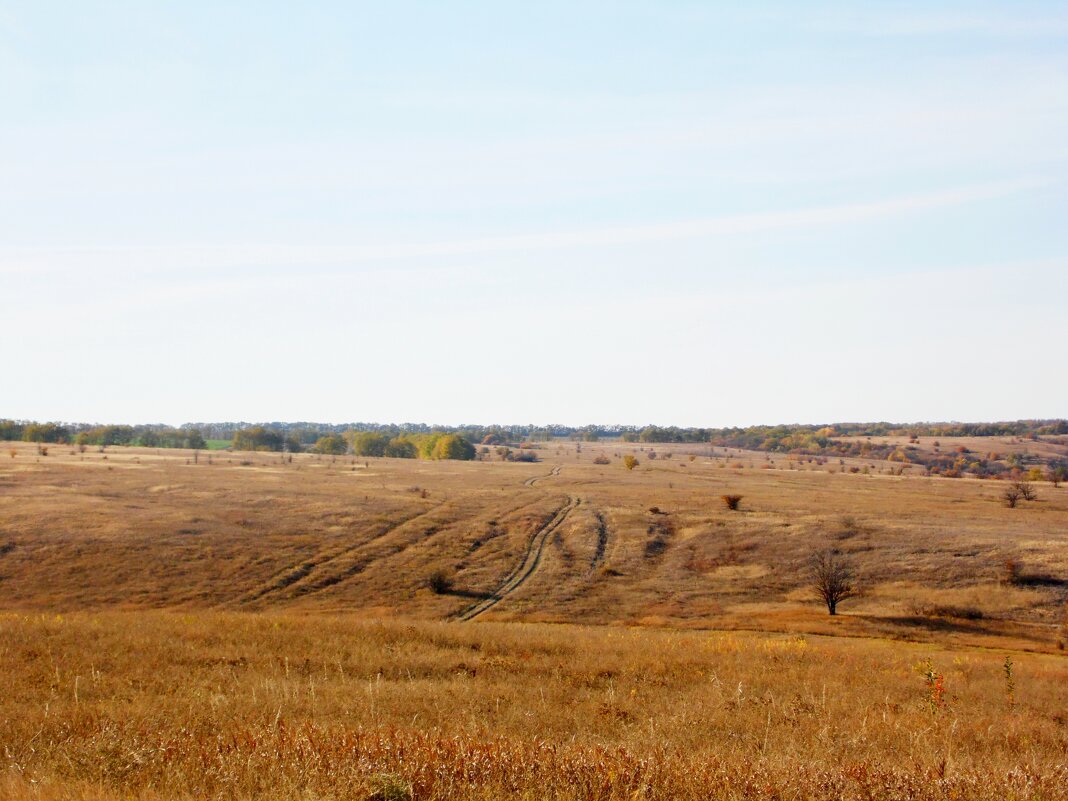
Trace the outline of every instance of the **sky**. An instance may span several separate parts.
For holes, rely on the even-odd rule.
[[[62,2],[0,2],[0,418],[93,422],[267,421],[588,424],[723,426],[796,422],[989,420],[1068,417],[1068,7],[1062,2],[554,2]]]

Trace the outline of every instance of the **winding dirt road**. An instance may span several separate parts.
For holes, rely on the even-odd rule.
[[[489,610],[511,593],[523,585],[539,566],[544,547],[549,538],[563,523],[571,512],[579,506],[582,500],[572,495],[565,504],[558,509],[551,520],[534,533],[529,542],[523,559],[517,567],[490,596],[475,603],[458,614],[457,618],[462,621],[468,621]],[[559,473],[559,468],[554,469]]]
[[[549,474],[542,476],[537,476],[529,478],[524,481],[524,486],[533,487],[539,482],[548,478],[558,476],[561,470],[561,466],[558,465],[552,468]]]

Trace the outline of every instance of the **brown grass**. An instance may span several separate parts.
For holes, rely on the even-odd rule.
[[[799,460],[760,470],[729,467],[750,454],[700,446],[657,446],[658,457],[634,471],[592,463],[591,456],[641,451],[618,443],[562,444],[541,464],[457,463],[218,453],[195,462],[187,452],[112,448],[107,453],[38,455],[33,445],[14,444],[18,458],[0,461],[0,610],[0,794],[2,799],[330,799],[917,798],[1068,798],[1068,663],[1062,650],[1068,589],[1068,488],[1040,487],[1037,500],[1009,510],[999,500],[1003,482],[927,478]],[[829,618],[807,588],[806,559],[814,548],[837,547],[854,565],[864,593]],[[529,553],[532,541],[543,543],[534,571],[473,624],[454,617],[497,590]],[[1014,705],[1008,704],[1002,663],[1010,651],[1015,665]],[[728,512],[719,498],[727,492],[745,495],[743,508]],[[451,580],[434,591],[427,579],[437,572]],[[1009,560],[1017,567],[1011,584],[1001,580]]]
[[[1068,595],[1068,487],[1042,487],[1037,500],[1010,511],[998,501],[1003,482],[829,472],[814,462],[803,469],[735,470],[721,466],[738,454],[719,449],[694,461],[659,459],[634,472],[589,463],[589,454],[618,451],[619,444],[586,443],[581,458],[565,445],[551,464],[437,463],[387,459],[328,459],[300,454],[289,464],[276,454],[215,454],[212,465],[179,451],[111,448],[107,454],[36,456],[32,445],[19,445],[19,459],[0,461],[0,608],[57,610],[159,607],[257,609],[295,608],[442,619],[455,614],[498,586],[520,562],[534,533],[572,496],[582,500],[548,541],[537,572],[488,614],[490,618],[850,633],[1052,649]],[[866,596],[844,603],[836,627],[806,592],[805,563],[811,551],[834,545],[851,560]],[[1018,594],[996,594],[983,603],[983,618],[966,626],[932,625],[912,611],[939,594],[980,595],[999,578],[1007,558],[1023,564]],[[425,580],[438,569],[454,578],[454,592],[436,595]],[[718,499],[727,492],[746,496],[742,510],[729,513]],[[666,513],[651,522],[647,510],[654,506]]]
[[[6,763],[0,793],[11,799],[95,798],[370,798],[387,775],[418,799],[827,798],[1068,798],[1068,661],[1054,656],[1017,655],[1014,705],[1007,700],[1001,653],[953,651],[938,647],[800,637],[514,624],[472,624],[359,620],[348,616],[139,613],[7,615],[0,618],[0,667],[7,690],[0,699],[0,748]],[[927,661],[943,678],[946,702],[933,707],[924,673]]]

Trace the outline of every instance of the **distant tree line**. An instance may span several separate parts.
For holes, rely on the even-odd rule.
[[[608,439],[647,443],[710,443],[729,447],[786,452],[793,450],[818,450],[828,447],[830,439],[839,437],[928,436],[943,437],[966,436],[1015,436],[1019,437],[1068,435],[1068,419],[986,423],[921,423],[897,424],[885,422],[762,426],[721,428],[606,425],[569,426],[557,424],[545,425],[449,425],[413,423],[383,424],[361,422],[337,424],[305,422],[264,422],[190,423],[182,427],[197,428],[207,439],[231,440],[238,431],[259,427],[288,436],[309,449],[321,438],[329,435],[347,436],[349,432],[382,434],[391,439],[438,433],[458,434],[473,443],[497,444],[546,441],[562,438],[584,441]]]
[[[176,428],[163,425],[102,425],[4,420],[0,420],[0,440],[99,446],[128,445],[148,447],[204,449],[207,445],[201,430],[191,427]]]
[[[470,460],[476,457],[475,447],[464,437],[458,434],[439,431],[427,433],[411,433],[394,436],[385,433],[352,430],[339,434],[327,434],[318,438],[307,450],[317,453],[331,455],[343,455],[351,452],[355,456],[376,457]],[[232,444],[233,450],[276,451],[298,452],[305,449],[296,436],[262,426],[252,426],[236,431],[233,436]]]
[[[465,450],[457,442],[502,445],[546,441],[556,438],[590,441],[610,439],[644,443],[690,443],[792,454],[866,458],[906,462],[914,462],[906,447],[866,441],[867,437],[966,437],[1012,436],[1026,438],[1068,434],[1068,419],[982,423],[842,423],[830,425],[789,425],[718,428],[606,425],[569,426],[559,425],[449,425],[406,424],[279,422],[253,424],[241,422],[192,423],[176,428],[163,425],[106,425],[0,420],[0,439],[67,443],[84,434],[83,443],[104,445],[125,444],[155,447],[202,447],[205,440],[230,441],[235,449],[300,452],[305,450],[335,454],[351,451],[359,455],[386,455],[402,458],[438,458],[436,452]],[[960,459],[959,455],[942,454],[935,459],[935,467],[943,472],[964,469],[981,475],[993,470],[979,458]],[[457,436],[439,447],[437,441],[447,434]]]

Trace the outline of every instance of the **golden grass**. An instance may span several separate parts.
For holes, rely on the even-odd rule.
[[[516,624],[377,621],[325,615],[129,613],[0,616],[0,668],[7,690],[0,698],[0,749],[6,762],[0,792],[10,799],[375,798],[394,786],[419,799],[860,798],[1068,798],[1068,660],[1050,655],[1014,655],[1015,694],[1007,696],[1003,653],[828,638]],[[924,672],[928,661],[945,685],[945,703],[934,703]]]
[[[946,640],[1036,649],[1053,648],[1068,596],[1068,487],[1040,486],[1038,501],[1007,510],[999,500],[1000,482],[826,472],[838,465],[790,470],[779,456],[774,469],[724,468],[738,453],[698,446],[656,446],[660,458],[651,461],[639,445],[564,443],[542,448],[540,464],[450,463],[298,456],[290,463],[273,454],[205,454],[194,465],[188,452],[118,448],[82,454],[54,448],[46,458],[20,443],[17,458],[0,460],[0,606],[12,609],[169,608],[301,609],[440,619],[456,615],[498,587],[523,559],[534,534],[574,497],[579,501],[547,540],[537,571],[485,617],[512,620],[766,629]],[[805,566],[812,549],[836,546],[854,563],[867,595],[842,605],[842,620],[830,621],[806,589]],[[1020,563],[1023,586],[1007,591],[993,589],[1009,557]],[[437,595],[426,586],[429,576],[440,569],[452,577],[454,591]],[[933,611],[976,608],[982,617],[963,621]],[[718,498],[729,492],[744,496],[739,512],[726,510]],[[619,457],[632,450],[642,458],[642,467],[627,472]],[[595,455],[608,456],[611,465],[595,465]],[[764,454],[747,454],[759,466]]]
[[[543,447],[540,464],[447,463],[261,454],[205,454],[118,448],[83,454],[16,444],[0,467],[0,799],[115,801],[119,799],[630,799],[647,798],[1068,799],[1068,661],[1056,642],[1068,638],[1068,487],[1040,486],[1038,501],[1009,510],[998,501],[1000,483],[843,472],[842,467],[697,446],[656,446],[657,460],[637,446],[599,443]],[[865,591],[831,619],[812,598],[803,571],[812,549],[835,546],[855,565]],[[506,596],[470,623],[455,618],[495,592],[522,564],[531,568]],[[1009,558],[1020,564],[1016,584],[1001,584]],[[724,509],[721,494],[743,495],[739,511]],[[438,570],[451,580],[434,592],[427,579]],[[620,456],[633,452],[643,464],[627,472]],[[1005,657],[1013,659],[1013,693],[1005,676]]]

